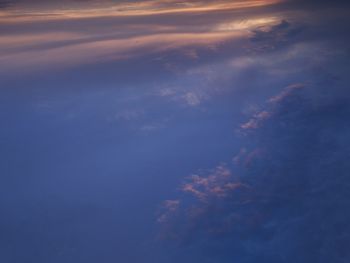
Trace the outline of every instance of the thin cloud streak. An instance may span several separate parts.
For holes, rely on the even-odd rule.
[[[250,15],[248,10],[256,7],[270,5],[278,1],[272,0],[270,1],[244,1],[232,3],[225,1],[211,3],[203,1],[189,4],[185,2],[169,1],[161,3],[154,1],[148,1],[140,3],[121,3],[106,10],[102,8],[77,10],[44,10],[40,11],[22,10],[19,5],[18,9],[1,11],[0,21],[5,24],[4,33],[0,35],[0,63],[7,66],[2,71],[10,73],[19,69],[24,69],[28,72],[49,68],[61,69],[71,66],[77,66],[92,63],[100,63],[140,57],[154,53],[155,58],[162,55],[163,53],[188,47],[194,48],[194,52],[199,48],[211,48],[224,43],[237,43],[242,40],[248,40],[252,30],[257,27],[271,25],[280,20],[276,15],[264,16],[258,14]],[[191,20],[194,24],[184,27],[179,16],[193,12],[201,12],[201,16]],[[228,12],[225,16],[211,16],[221,10]],[[242,44],[232,44],[233,49],[242,49]],[[163,16],[164,13],[179,14]],[[7,33],[7,27],[14,29]],[[233,20],[231,11],[236,14]],[[148,17],[145,21],[143,17]]]
[[[143,55],[149,53],[159,53],[167,50],[179,48],[192,45],[203,46],[239,37],[244,34],[230,33],[231,34],[215,32],[213,33],[191,34],[163,34],[115,40],[94,41],[77,45],[72,45],[50,49],[19,52],[10,55],[4,54],[0,57],[0,61],[2,65],[6,65],[7,70],[11,68],[11,64],[14,68],[21,67],[26,67],[32,65],[36,66],[54,64],[56,67],[74,65],[78,65],[82,63],[110,61],[132,58],[138,55]]]
[[[229,1],[200,1],[192,2],[173,0],[168,1],[162,1],[162,4],[158,1],[147,1],[132,3],[125,3],[115,4],[111,6],[89,9],[67,9],[45,10],[28,10],[14,9],[14,11],[3,11],[0,15],[0,22],[9,22],[45,20],[68,19],[90,18],[114,16],[128,17],[137,16],[147,16],[167,14],[201,13],[203,13],[226,10],[233,10],[258,7],[273,5],[281,2],[281,0],[260,0],[238,1],[233,2]]]

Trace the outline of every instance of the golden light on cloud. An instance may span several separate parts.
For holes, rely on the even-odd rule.
[[[0,34],[0,63],[8,66],[5,70],[21,67],[27,68],[32,65],[38,68],[42,66],[57,67],[62,67],[98,62],[128,59],[151,54],[158,54],[169,51],[189,48],[193,50],[198,48],[215,47],[224,43],[240,41],[249,37],[249,31],[257,27],[271,25],[281,20],[275,15],[260,15],[254,12],[260,8],[277,3],[281,0],[215,1],[186,1],[172,0],[160,1],[150,0],[140,2],[115,4],[111,6],[95,5],[81,9],[55,8],[38,10],[18,8],[8,10],[4,9],[0,15],[0,25],[3,21],[3,28],[10,26],[16,29],[9,34]],[[193,51],[189,57],[197,57],[197,53]],[[185,14],[199,14],[199,16],[189,16]]]
[[[239,9],[259,7],[272,5],[280,2],[283,0],[262,0],[218,1],[182,1],[174,0],[160,1],[151,0],[139,2],[114,4],[107,6],[93,6],[90,8],[68,9],[68,8],[36,10],[16,9],[0,13],[0,21],[14,21],[41,20],[70,19],[116,16],[122,17],[135,16],[146,16],[168,14],[204,13],[219,11],[226,11]]]
[[[214,30],[217,31],[223,31],[242,30],[249,30],[253,28],[262,26],[266,26],[277,23],[282,19],[278,17],[263,17],[261,18],[254,18],[237,21],[228,22],[215,26]]]
[[[224,32],[207,32],[209,33],[187,34],[180,33],[170,34],[155,34],[148,36],[141,36],[132,38],[95,41],[74,45],[65,46],[52,49],[40,50],[33,50],[0,56],[0,63],[9,67],[14,66],[28,67],[30,65],[38,66],[48,64],[53,64],[58,67],[63,66],[75,65],[83,63],[89,63],[99,61],[108,61],[133,58],[141,53],[145,54],[165,52],[165,51],[193,45],[197,47],[208,47],[215,43],[231,40],[235,38],[239,39],[244,34],[237,32],[226,33]]]

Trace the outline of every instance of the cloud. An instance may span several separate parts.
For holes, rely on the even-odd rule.
[[[83,18],[115,16],[131,17],[134,16],[148,16],[170,14],[189,14],[204,13],[216,11],[237,10],[247,8],[252,8],[273,5],[282,1],[279,0],[262,0],[234,1],[234,2],[225,0],[217,1],[206,0],[200,1],[192,1],[192,2],[177,0],[158,1],[154,0],[132,1],[119,1],[115,2],[109,1],[74,1],[70,0],[60,1],[51,1],[49,2],[41,0],[33,1],[20,1],[16,1],[18,9],[20,7],[29,9],[33,13],[46,13],[57,14],[51,18],[54,18],[68,16],[76,18]]]
[[[235,184],[230,183],[232,182],[227,182],[230,177],[231,177],[231,173],[229,169],[224,165],[220,165],[215,168],[208,176],[204,177],[197,175],[193,175],[190,177],[190,181],[186,183],[181,187],[184,192],[190,193],[202,201],[204,201],[210,197],[208,196],[224,197],[227,190],[235,188]]]
[[[271,97],[262,111],[256,114],[241,129],[250,131],[242,136],[243,148],[232,167],[220,165],[206,175],[193,175],[181,188],[184,194],[180,199],[181,205],[177,210],[177,216],[174,220],[169,218],[161,222],[172,238],[176,237],[189,242],[200,251],[221,247],[222,254],[215,254],[215,259],[219,259],[223,262],[231,262],[235,260],[242,262],[308,262],[345,262],[350,259],[350,253],[343,247],[348,244],[350,230],[348,206],[350,198],[348,188],[350,181],[348,173],[350,166],[346,160],[350,157],[350,141],[348,137],[350,130],[348,119],[350,113],[349,92],[339,88],[332,88],[332,96],[328,87],[316,87],[308,85],[295,84],[288,87],[276,96]]]
[[[279,18],[266,17],[256,8],[273,4],[277,1],[196,1],[191,3],[182,1],[171,1],[161,2],[157,1],[121,2],[115,3],[98,1],[99,5],[94,1],[83,4],[84,8],[77,8],[69,1],[59,5],[53,4],[42,4],[33,0],[32,4],[21,2],[13,9],[3,11],[0,16],[0,29],[3,33],[0,39],[0,66],[4,72],[11,72],[20,70],[35,71],[46,69],[61,69],[89,64],[119,61],[127,59],[139,58],[150,55],[156,58],[175,51],[182,54],[184,60],[199,61],[204,50],[217,49],[226,43],[233,49],[238,49],[241,45],[238,41],[245,40],[249,37],[249,31],[258,26],[270,24]],[[192,13],[198,13],[198,16],[191,16]],[[42,8],[32,8],[37,5]],[[173,63],[167,61],[169,65]]]
[[[250,41],[259,45],[254,46],[253,50],[256,51],[263,52],[275,50],[284,46],[290,43],[301,33],[302,33],[306,26],[292,24],[286,20],[282,20],[280,23],[267,27],[266,26],[262,27],[252,30],[253,34]]]
[[[0,38],[0,70],[5,73],[15,74],[19,71],[29,73],[52,69],[67,69],[103,63],[110,63],[134,59],[155,59],[165,57],[164,65],[171,65],[175,68],[180,59],[184,65],[192,65],[209,61],[224,60],[236,53],[246,49],[252,55],[260,54],[267,51],[274,51],[294,43],[306,34],[307,26],[298,22],[300,14],[295,14],[295,7],[287,12],[277,1],[199,1],[192,2],[180,1],[139,1],[135,2],[125,1],[112,2],[108,1],[68,1],[55,3],[50,1],[19,1],[14,9],[3,9],[0,16],[0,30],[2,34]],[[322,14],[316,19],[322,22]],[[43,2],[52,2],[51,4],[43,4]],[[9,5],[6,0],[3,5]],[[37,9],[32,6],[42,7]],[[324,32],[318,34],[323,36]]]
[[[143,110],[135,109],[131,109],[129,110],[124,110],[119,112],[115,114],[114,118],[111,118],[111,120],[124,121],[131,121],[136,120],[143,116],[145,113],[145,111]]]
[[[244,130],[257,129],[264,121],[270,117],[270,113],[267,111],[261,111],[253,116],[249,121],[241,125],[241,128]]]
[[[200,105],[201,101],[201,99],[198,95],[193,92],[190,92],[186,93],[183,97],[187,103],[188,105],[192,106],[196,106]]]
[[[163,202],[163,207],[162,207],[164,210],[162,214],[160,216],[157,221],[160,223],[167,222],[178,210],[180,204],[180,200],[167,200]]]

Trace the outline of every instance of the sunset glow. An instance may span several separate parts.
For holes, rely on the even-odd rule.
[[[350,4],[345,0],[16,0],[0,0],[0,175],[0,263],[346,263],[350,262],[349,242],[350,232],[350,164],[350,71]]]

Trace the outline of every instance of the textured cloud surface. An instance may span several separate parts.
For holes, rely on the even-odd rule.
[[[348,101],[350,93],[330,87],[310,87],[298,84],[288,87],[278,95],[270,99],[264,110],[258,113],[241,128],[246,144],[244,150],[235,159],[237,167],[233,167],[231,171],[221,165],[208,175],[200,176],[194,175],[182,186],[182,191],[193,196],[193,200],[181,199],[176,201],[176,206],[166,207],[166,217],[161,222],[164,226],[164,234],[171,238],[197,240],[191,242],[207,242],[206,246],[222,245],[227,253],[232,253],[231,258],[244,262],[345,262],[350,256],[345,244],[350,241],[348,220],[350,220],[348,187],[350,180],[349,173],[350,141],[347,135],[350,131],[350,126],[347,120],[350,113]],[[223,256],[222,262],[228,262],[227,257]]]

